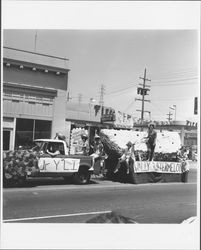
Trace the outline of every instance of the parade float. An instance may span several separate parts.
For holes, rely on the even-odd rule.
[[[128,130],[102,129],[100,134],[102,143],[103,143],[105,151],[108,156],[108,158],[105,163],[107,171],[107,177],[113,180],[123,182],[128,182],[136,184],[142,183],[146,183],[153,182],[151,183],[162,182],[187,182],[188,171],[189,171],[187,162],[178,157],[178,153],[181,147],[181,142],[179,134],[176,132],[171,132],[167,131],[163,132],[158,132],[157,137],[154,157],[153,161],[147,161],[147,148],[146,144],[145,137],[147,137],[147,132],[143,132]],[[135,154],[134,165],[130,167],[129,174],[126,174],[125,167],[121,167],[117,173],[113,173],[118,162],[118,158],[122,155],[123,149],[125,148],[128,141],[130,141],[134,144]]]
[[[70,137],[70,154],[74,155],[75,154],[78,152],[82,151],[82,136],[83,134],[88,135],[88,130],[87,130],[83,128],[76,128],[72,129]]]
[[[3,180],[4,186],[17,185],[15,184],[21,183],[26,179],[27,173],[36,173],[39,171],[38,162],[39,152],[31,150],[23,150],[19,149],[17,150],[3,152]]]

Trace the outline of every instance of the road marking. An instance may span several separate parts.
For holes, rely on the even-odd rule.
[[[63,215],[59,215],[45,216],[35,217],[23,218],[11,219],[3,220],[3,222],[8,222],[23,221],[33,220],[46,219],[53,218],[66,217],[77,216],[88,215],[99,214],[103,214],[113,212],[111,211],[96,211],[98,212],[93,212],[81,213],[67,214]]]

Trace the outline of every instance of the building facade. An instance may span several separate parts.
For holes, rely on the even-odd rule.
[[[66,127],[65,115],[68,83],[68,73],[69,71],[66,59],[52,56],[4,47],[3,52],[3,150],[12,150],[20,145],[29,146],[32,144],[33,139],[42,138],[49,138],[54,136],[59,131],[65,133]]]

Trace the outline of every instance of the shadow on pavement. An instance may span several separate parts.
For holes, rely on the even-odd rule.
[[[71,179],[70,178],[65,180],[61,177],[62,178],[50,178],[46,177],[42,178],[35,178],[26,180],[20,183],[14,183],[7,186],[3,188],[23,188],[25,187],[30,188],[40,186],[56,185],[60,186],[61,185],[70,185],[70,186],[74,185],[81,186],[81,185],[73,183]],[[84,185],[99,184],[98,181],[94,180],[89,180],[91,181],[87,184],[84,184]]]

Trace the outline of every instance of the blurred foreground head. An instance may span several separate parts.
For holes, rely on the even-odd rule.
[[[138,223],[131,218],[125,217],[115,212],[109,212],[111,213],[102,214],[86,221],[86,223],[131,223],[136,224]]]

